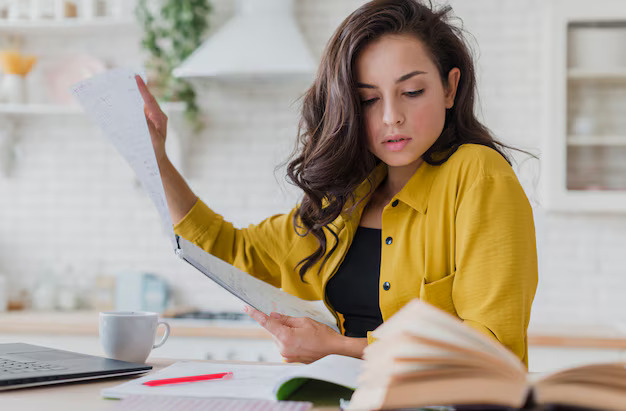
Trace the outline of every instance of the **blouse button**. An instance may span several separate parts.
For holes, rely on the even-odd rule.
[[[386,291],[390,289],[390,283],[388,282],[384,282],[383,287],[384,290]]]
[[[399,201],[397,199],[393,201],[391,205],[393,206],[391,207],[396,207],[398,205]]]
[[[387,237],[385,241],[385,242],[387,245],[391,245],[393,241],[392,237]]]

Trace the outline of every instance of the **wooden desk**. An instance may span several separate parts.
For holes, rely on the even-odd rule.
[[[0,410],[35,411],[69,411],[78,410],[101,411],[109,410],[115,406],[116,400],[103,399],[100,395],[100,391],[105,388],[112,387],[130,379],[125,377],[87,382],[83,382],[37,387],[0,392]],[[155,368],[150,372],[155,372],[175,362],[174,360],[156,359],[147,363]],[[322,411],[340,410],[338,407],[317,406],[313,410]]]

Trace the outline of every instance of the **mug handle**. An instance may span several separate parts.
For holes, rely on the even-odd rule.
[[[169,336],[170,332],[170,327],[168,323],[161,321],[160,320],[157,324],[157,328],[160,324],[165,326],[165,332],[161,340],[156,344],[154,344],[152,348],[157,348],[163,345]]]

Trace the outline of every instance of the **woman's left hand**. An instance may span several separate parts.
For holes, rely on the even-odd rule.
[[[280,352],[287,362],[293,362],[310,363],[330,354],[341,354],[342,340],[346,338],[329,327],[325,325],[306,317],[292,317],[272,312],[269,316],[247,305],[245,309],[246,313],[272,334],[278,346]]]

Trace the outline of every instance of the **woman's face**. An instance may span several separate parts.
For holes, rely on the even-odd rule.
[[[460,73],[458,67],[451,70],[448,77],[449,87],[444,88],[438,70],[426,51],[421,41],[410,35],[386,35],[366,46],[356,58],[356,75],[367,136],[368,147],[371,152],[390,167],[413,167],[417,169],[422,162],[422,156],[433,144],[441,134],[445,121],[446,109],[453,106]]]

